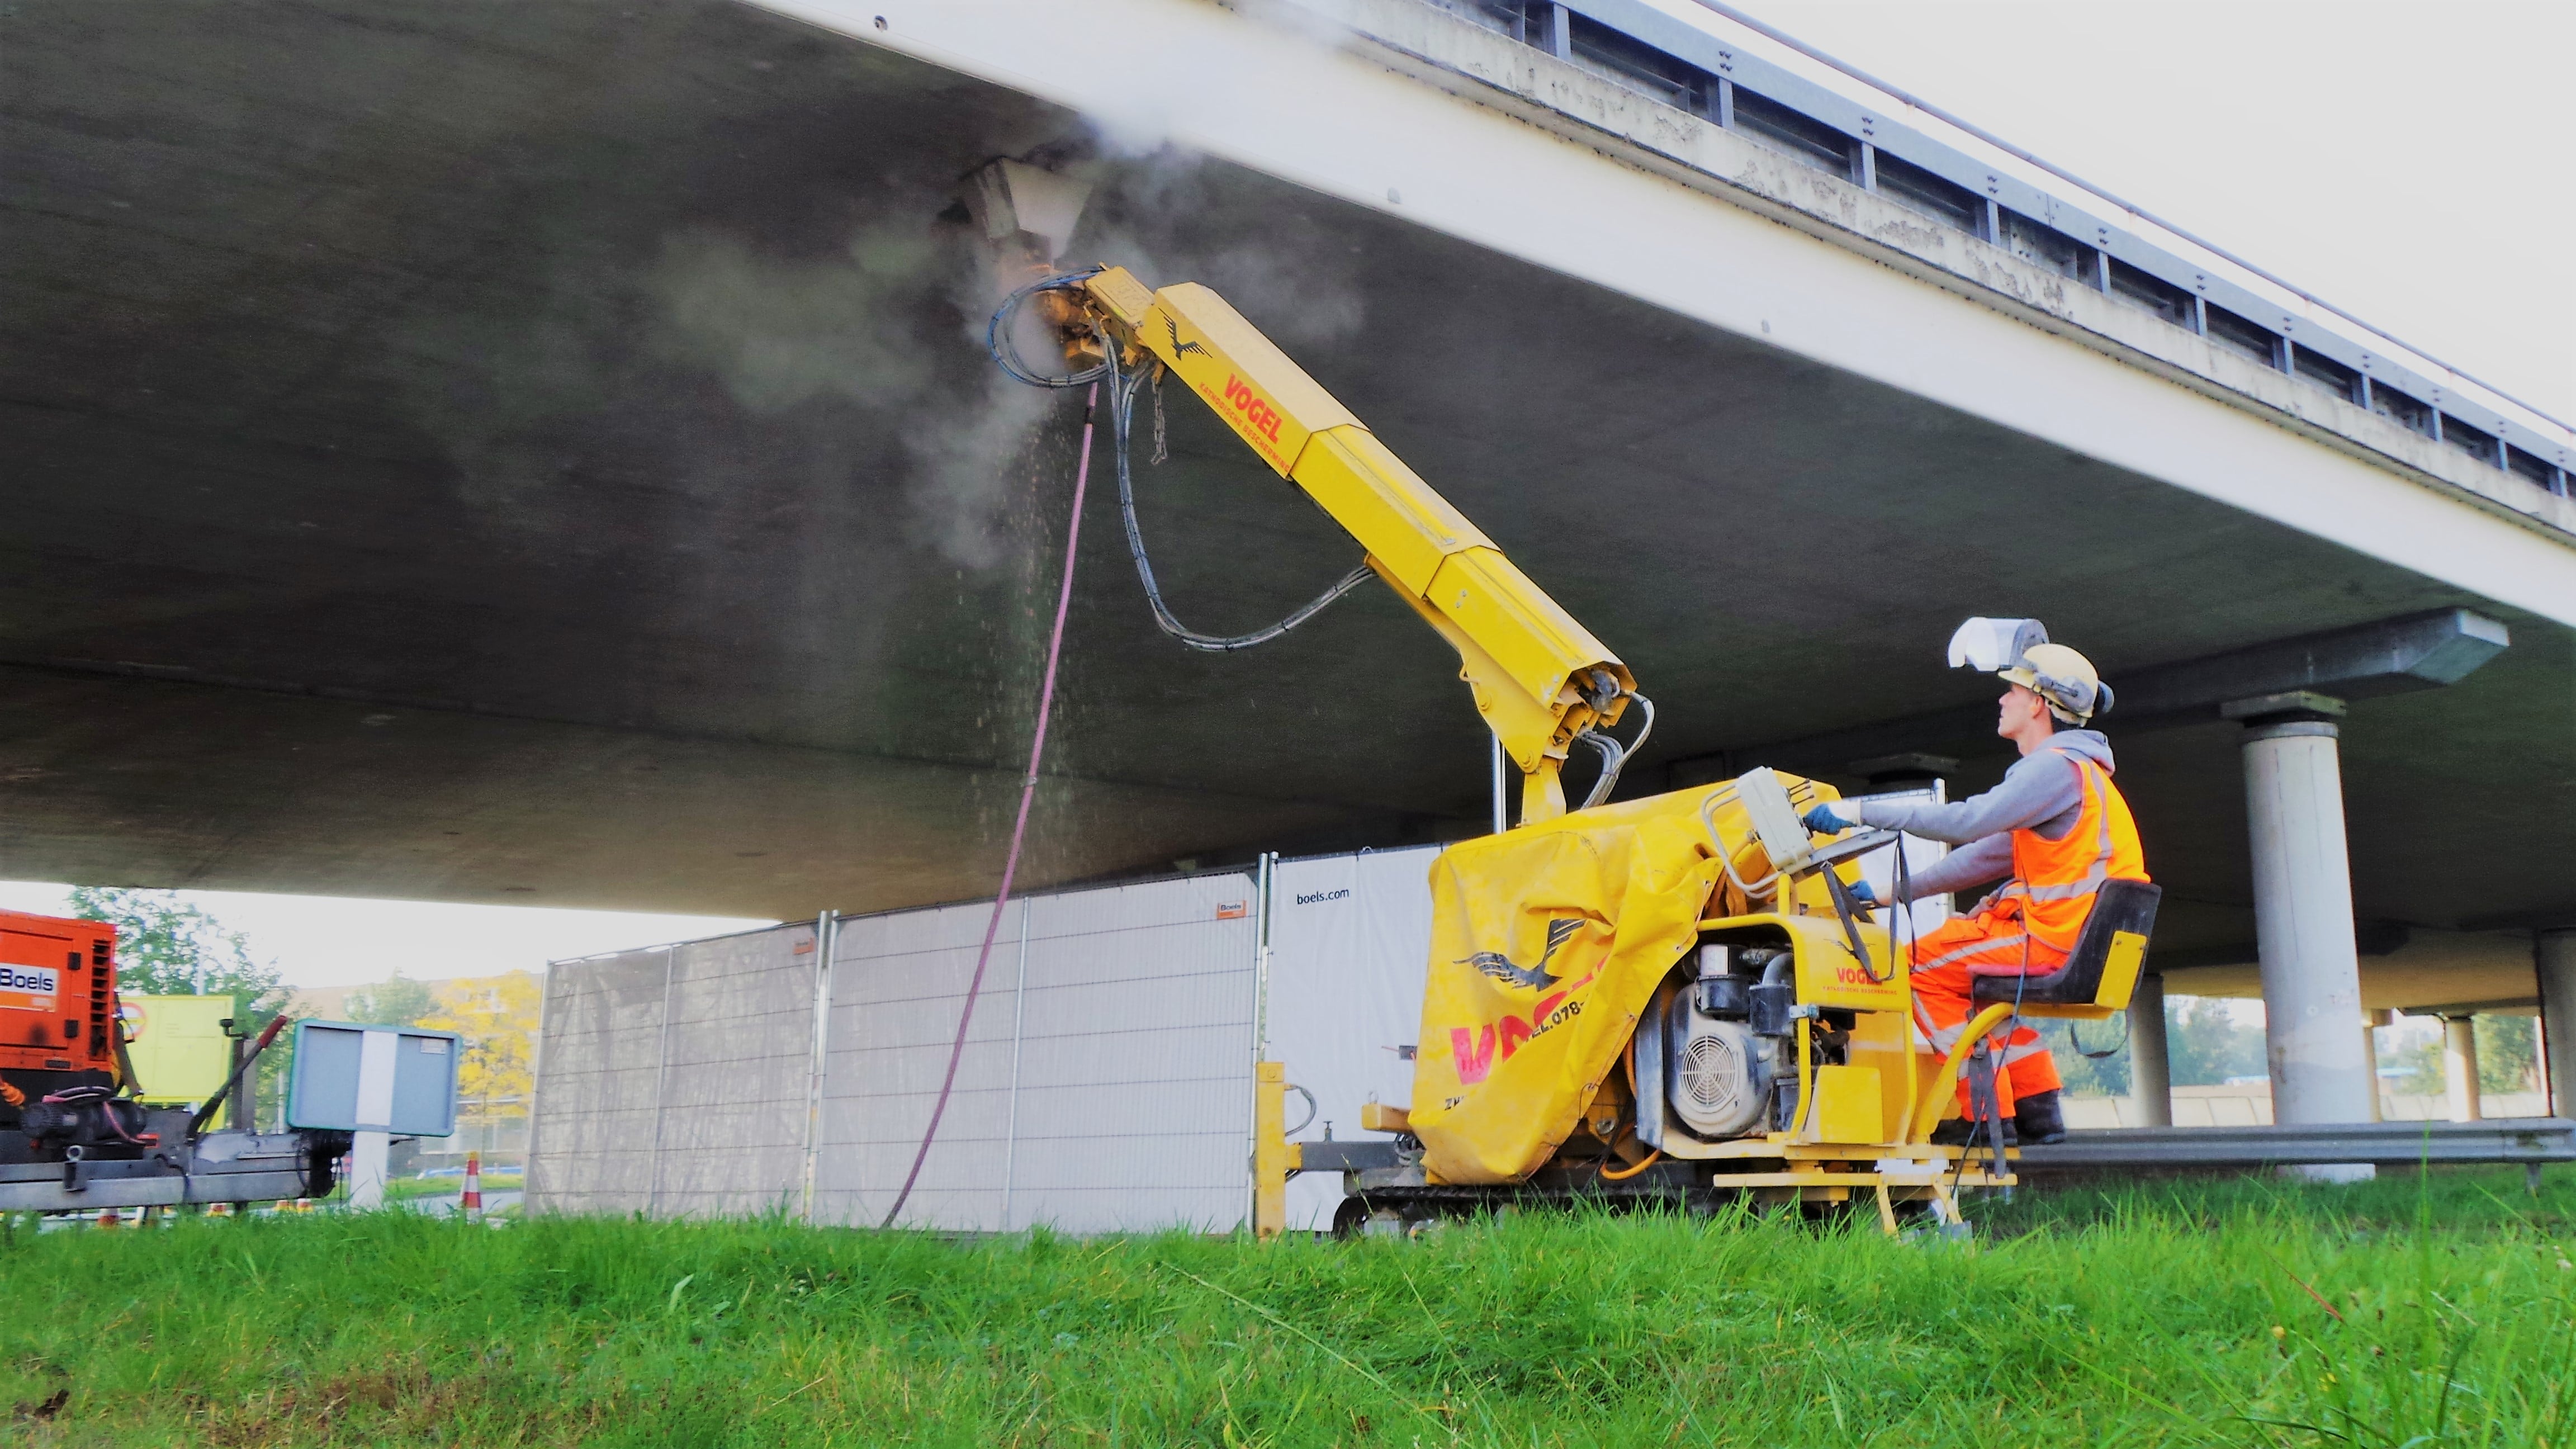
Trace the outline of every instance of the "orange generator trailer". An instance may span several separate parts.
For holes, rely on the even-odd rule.
[[[116,1086],[123,1076],[117,1061],[115,927],[107,923],[0,911],[0,1083],[7,1084],[0,1096],[12,1109],[73,1086]]]
[[[0,911],[0,1211],[75,1211],[217,1202],[244,1204],[326,1194],[348,1141],[345,1132],[206,1131],[221,1100],[176,1109],[145,1106],[126,1051],[117,990],[116,929],[109,923]]]

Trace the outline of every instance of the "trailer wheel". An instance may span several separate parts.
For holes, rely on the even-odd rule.
[[[1332,1236],[1337,1240],[1349,1240],[1361,1236],[1371,1208],[1364,1198],[1353,1196],[1344,1198],[1335,1211],[1332,1227]]]

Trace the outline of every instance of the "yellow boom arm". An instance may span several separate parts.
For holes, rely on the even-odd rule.
[[[1149,353],[1216,411],[1275,471],[1295,484],[1363,545],[1369,565],[1457,650],[1478,709],[1524,776],[1521,823],[1553,819],[1567,811],[1559,773],[1573,737],[1587,728],[1616,722],[1635,688],[1628,668],[1308,375],[1212,290],[1190,282],[1150,291],[1129,272],[1113,266],[1089,278],[1085,286],[1112,338],[1129,355]]]

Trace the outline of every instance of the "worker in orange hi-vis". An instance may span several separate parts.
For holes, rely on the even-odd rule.
[[[2112,692],[2084,655],[2051,642],[2037,620],[1972,618],[1952,637],[1949,663],[1992,671],[2005,681],[1996,733],[2014,742],[2022,757],[1992,791],[1948,804],[1878,801],[1829,803],[1806,813],[1807,828],[1826,834],[1861,826],[1898,830],[1958,846],[1940,863],[1912,874],[1905,895],[1910,900],[2002,882],[1971,911],[1924,935],[1908,953],[1917,1022],[1937,1050],[1952,1047],[1969,1018],[1975,976],[2045,974],[2066,961],[2104,880],[2148,881],[2140,840],[2128,806],[2112,780],[2114,757],[2105,736],[2087,725],[2112,705]],[[2057,1066],[2035,1029],[2014,1020],[1992,1045],[2001,1067],[1994,1075],[1998,1109],[2020,1143],[2052,1143],[2065,1137]],[[1963,1076],[1959,1088],[1962,1111],[1972,1114],[1970,1082]],[[1862,904],[1878,904],[1866,884],[1856,887]]]

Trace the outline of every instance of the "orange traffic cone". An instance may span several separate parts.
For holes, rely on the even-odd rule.
[[[460,1206],[460,1212],[470,1221],[479,1221],[483,1213],[479,1152],[469,1152],[465,1170]]]

